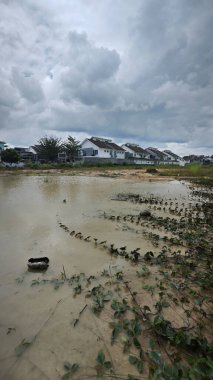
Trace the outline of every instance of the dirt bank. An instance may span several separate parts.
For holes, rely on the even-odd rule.
[[[120,169],[114,168],[110,169],[100,168],[89,168],[77,169],[74,168],[70,169],[44,169],[40,170],[40,169],[36,170],[28,169],[11,169],[7,170],[7,169],[0,170],[0,176],[16,175],[39,176],[53,175],[54,176],[62,175],[67,176],[74,176],[105,177],[118,178],[131,179],[152,180],[150,179],[159,180],[168,180],[173,179],[180,176],[177,175],[169,176],[162,176],[161,171],[162,170],[158,170],[158,172],[152,174],[148,173],[146,169]]]

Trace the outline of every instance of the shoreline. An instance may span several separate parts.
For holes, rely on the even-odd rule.
[[[186,176],[182,176],[178,173],[175,175],[162,175],[162,173],[169,169],[157,169],[159,173],[147,173],[145,169],[126,168],[124,169],[113,168],[108,169],[101,167],[99,168],[83,168],[83,170],[78,168],[66,169],[12,169],[6,169],[0,170],[0,177],[5,176],[21,175],[32,176],[44,176],[48,175],[53,176],[80,176],[99,177],[120,178],[126,179],[149,180],[183,180],[187,179]]]

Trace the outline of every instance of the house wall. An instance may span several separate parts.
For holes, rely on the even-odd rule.
[[[126,145],[122,145],[122,148],[126,150],[125,151],[131,154],[133,156],[131,157],[136,157],[140,158],[139,155],[138,155],[131,149],[127,146]]]
[[[120,159],[124,159],[125,157],[125,152],[123,151],[116,151],[117,158]]]
[[[135,158],[134,160],[133,158],[133,163],[137,165],[154,165],[155,163],[156,162],[148,159],[139,159]]]
[[[185,162],[180,160],[176,160],[172,161],[173,160],[169,160],[167,161],[159,161],[158,164],[167,165],[167,164],[172,165],[174,165],[185,166]]]
[[[120,165],[124,163],[128,163],[125,159],[111,158],[106,158],[94,156],[93,157],[85,156],[82,159],[84,163],[87,163],[95,165],[100,164],[104,164],[108,163],[113,164],[117,165],[116,164]]]
[[[97,147],[95,144],[88,140],[85,140],[82,145],[82,150],[86,149],[91,150],[92,148],[93,154],[94,155],[98,157],[101,157],[106,158],[110,157],[110,156],[109,152],[104,152],[104,149],[102,148]],[[91,155],[92,157],[92,154]]]

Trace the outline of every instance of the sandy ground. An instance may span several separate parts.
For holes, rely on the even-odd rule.
[[[98,169],[89,168],[84,170],[76,169],[67,170],[61,169],[53,169],[33,170],[29,169],[13,170],[15,169],[9,170],[0,170],[0,176],[17,175],[34,175],[38,176],[47,175],[51,175],[80,176],[99,177],[99,176],[103,177],[120,178],[126,179],[149,180],[171,180],[177,178],[182,178],[178,176],[161,176],[161,172],[159,169],[158,173],[147,173],[145,169],[118,169],[120,170],[102,168]]]

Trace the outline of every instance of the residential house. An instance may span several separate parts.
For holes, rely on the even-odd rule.
[[[15,147],[14,149],[18,154],[20,158],[21,161],[35,161],[37,157],[37,155],[33,147],[26,148],[22,147]]]
[[[91,137],[90,139],[86,139],[82,142],[81,147],[83,157],[93,157],[113,159],[124,159],[125,157],[125,150],[121,147],[116,144],[109,139],[107,139],[96,137]]]
[[[144,150],[150,154],[150,159],[155,161],[155,163],[165,163],[163,162],[168,161],[167,155],[164,153],[158,150],[157,148],[150,147]]]
[[[135,164],[154,164],[154,161],[150,159],[150,155],[147,151],[142,148],[137,144],[130,143],[126,143],[122,145],[122,148],[124,148],[126,152],[125,153],[125,158],[129,160],[131,163],[131,161]]]
[[[170,163],[177,164],[181,166],[185,166],[186,163],[182,158],[171,151],[169,150],[164,150],[164,152],[168,157],[168,161],[169,159]]]
[[[211,156],[205,156],[202,161],[203,165],[212,165],[213,163],[213,156],[209,157]]]
[[[181,158],[169,150],[164,150],[164,152],[167,156],[169,161],[176,161]]]
[[[188,163],[202,163],[204,158],[204,155],[198,155],[190,154],[192,155],[185,156],[183,157],[184,161],[186,161]]]
[[[126,152],[125,156],[127,157],[125,158],[137,158],[141,159],[150,158],[150,154],[149,154],[142,148],[137,144],[130,143],[126,143],[122,145],[122,148],[124,148]]]

